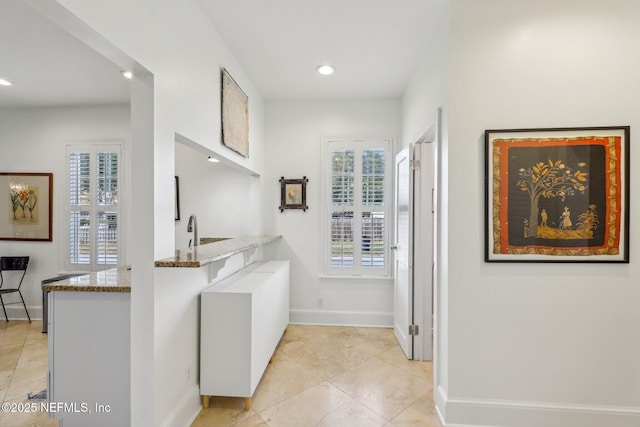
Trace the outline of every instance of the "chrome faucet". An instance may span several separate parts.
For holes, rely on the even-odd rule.
[[[194,245],[192,246],[198,246],[199,244],[198,233],[197,224],[197,220],[195,214],[192,214],[189,218],[188,224],[187,227],[187,232],[193,232],[194,234]],[[189,242],[189,248],[191,248],[191,239]]]

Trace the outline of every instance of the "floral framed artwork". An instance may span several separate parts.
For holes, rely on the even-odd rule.
[[[34,173],[0,172],[0,194],[5,193],[0,198],[0,240],[52,241],[53,177],[53,173]]]
[[[224,67],[221,71],[222,75],[221,80],[221,120],[222,142],[228,148],[245,158],[249,158],[249,129],[248,106],[248,97]]]
[[[605,127],[485,130],[485,262],[629,262],[629,126]]]
[[[301,209],[305,212],[308,208],[306,201],[306,184],[309,182],[305,175],[302,179],[286,179],[282,176],[279,181],[281,185],[281,197],[280,212],[282,212],[286,209]]]

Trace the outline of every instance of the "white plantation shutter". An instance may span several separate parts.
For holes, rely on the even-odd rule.
[[[362,235],[362,256],[361,261],[363,267],[379,269],[384,269],[386,264],[385,259],[385,191],[385,149],[378,149],[362,150],[362,219],[361,223]]]
[[[373,149],[371,150],[363,150],[362,155],[362,203],[366,206],[384,206],[385,198],[385,149]]]
[[[91,264],[90,237],[90,216],[88,211],[83,211],[71,210],[69,213],[69,239],[68,264],[75,265],[80,265],[87,266]]]
[[[366,275],[388,276],[390,272],[388,257],[388,239],[386,222],[389,217],[389,205],[387,198],[390,190],[389,157],[392,142],[388,139],[377,139],[373,140],[327,140],[327,177],[325,181],[328,187],[325,196],[328,236],[327,261],[325,265],[326,273],[336,275]]]
[[[68,157],[69,161],[68,167],[69,173],[69,205],[86,205],[90,204],[89,194],[91,174],[90,171],[90,153],[83,153],[71,152]]]
[[[340,212],[332,211],[331,216],[331,267],[338,268],[353,267],[354,255],[354,222],[353,211]]]
[[[68,223],[66,269],[95,271],[117,266],[120,257],[119,220],[121,216],[121,207],[119,201],[119,191],[122,185],[121,158],[121,145],[67,145],[68,173],[68,192],[67,217]]]
[[[113,266],[118,264],[118,209],[119,161],[119,151],[107,150],[100,150],[96,156],[96,185],[96,203],[98,207],[96,222],[96,263],[99,265]]]
[[[362,230],[362,256],[361,261],[363,267],[382,269],[386,267],[385,258],[385,216],[384,212],[363,212],[361,224]]]
[[[332,204],[335,206],[351,206],[354,202],[354,150],[338,150],[331,153],[332,165],[332,172],[331,176],[332,184]]]
[[[99,205],[117,205],[118,201],[118,171],[119,151],[117,152],[98,152],[96,155],[96,203]]]
[[[117,212],[106,212],[101,211],[97,213],[96,247],[96,263],[99,265],[116,266],[118,261],[118,230],[117,226],[118,222],[118,216]]]
[[[68,245],[68,264],[86,266],[90,266],[91,262],[91,254],[89,244],[90,214],[88,210],[90,203],[90,183],[91,179],[90,154],[83,152],[68,152],[68,210],[68,241],[75,243]]]
[[[354,200],[354,150],[336,150],[331,153],[331,224],[331,245],[330,249],[331,255],[331,266],[337,268],[353,267],[354,253],[354,235],[353,231],[354,225],[353,208]]]

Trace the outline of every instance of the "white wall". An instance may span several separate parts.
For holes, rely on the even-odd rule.
[[[125,142],[124,152],[126,162],[130,130],[129,105],[115,105],[111,106],[100,106],[0,109],[0,145],[2,152],[0,159],[0,172],[40,172],[53,173],[53,242],[0,241],[0,255],[27,255],[31,257],[28,272],[24,279],[22,291],[32,318],[42,318],[41,280],[54,276],[64,270],[64,208],[66,192],[66,145],[70,143],[82,143],[107,139],[119,139]],[[9,315],[27,319],[20,303],[8,309]],[[125,172],[125,182],[129,179]],[[13,297],[5,297],[6,301]],[[127,234],[125,229],[123,236]]]
[[[199,237],[238,237],[257,234],[261,220],[259,208],[252,208],[252,206],[259,207],[260,194],[252,189],[259,178],[240,171],[220,162],[214,163],[207,161],[207,156],[183,144],[176,143],[175,173],[179,177],[180,195],[181,219],[175,222],[176,226],[175,234],[176,248],[186,248],[194,233],[187,233],[187,226],[190,214],[195,214],[197,218]]]
[[[632,224],[640,187],[630,186],[631,227],[629,264],[488,264],[483,262],[483,181],[483,133],[484,129],[540,127],[630,125],[632,138],[630,156],[632,181],[640,156],[633,141],[640,122],[638,113],[640,57],[634,53],[635,40],[640,40],[640,3],[633,1],[570,0],[566,1],[454,0],[451,8],[450,95],[448,168],[449,191],[449,248],[448,355],[449,388],[445,410],[448,423],[479,425],[538,426],[636,426],[640,424],[640,342],[637,326],[640,322],[640,264],[637,253],[640,229]]]
[[[441,109],[440,140],[436,148],[436,169],[437,207],[435,238],[435,254],[434,301],[435,313],[434,326],[435,330],[433,350],[434,370],[434,388],[440,388],[446,392],[448,385],[448,320],[448,269],[448,235],[447,231],[448,217],[448,184],[447,173],[448,169],[449,131],[448,121],[449,113],[448,81],[449,61],[449,39],[450,23],[448,2],[442,2],[437,12],[441,15],[425,48],[422,60],[402,99],[402,137],[401,141],[403,148],[415,142],[422,136],[437,115],[437,110]],[[431,305],[430,301],[424,301],[424,307],[427,313]],[[427,292],[427,300],[431,299]],[[422,335],[427,340],[428,336]]]
[[[323,136],[342,136],[353,137],[386,136],[398,137],[400,122],[400,100],[369,100],[365,101],[320,101],[316,102],[280,101],[268,102],[266,110],[266,137],[263,216],[265,233],[283,235],[283,241],[278,244],[276,253],[271,256],[277,259],[288,259],[291,263],[291,322],[331,324],[365,324],[390,326],[393,309],[393,289],[391,280],[321,279],[322,226],[321,221],[321,140]],[[286,210],[282,213],[277,209],[280,203],[280,185],[278,181],[283,175],[286,179],[308,177],[307,196],[308,211]],[[318,298],[323,298],[321,307]]]
[[[153,230],[143,224],[132,231],[136,257],[132,257],[132,392],[132,424],[137,427],[156,426],[171,422],[180,425],[187,423],[186,415],[178,410],[181,418],[174,418],[173,408],[179,405],[191,406],[175,399],[175,395],[160,386],[170,374],[169,366],[179,366],[197,352],[197,348],[184,349],[171,346],[172,354],[162,356],[168,363],[156,366],[154,361],[159,351],[165,351],[165,338],[171,335],[156,327],[156,315],[179,316],[184,305],[172,305],[171,299],[154,295],[153,260],[173,256],[175,237],[174,202],[175,137],[177,133],[258,175],[263,169],[264,107],[262,97],[194,1],[152,0],[116,0],[106,3],[99,0],[48,0],[46,4],[61,4],[81,20],[87,27],[77,26],[79,36],[112,45],[153,74],[153,133],[140,131],[143,140],[132,137],[133,158],[141,161],[134,184],[138,203],[149,201],[149,216],[146,221],[153,224]],[[220,145],[220,67],[226,68],[249,97],[250,154],[247,160]],[[185,299],[185,289],[177,286],[173,291]],[[199,292],[189,290],[187,298],[198,299]],[[148,180],[152,175],[154,187],[151,195]],[[153,147],[147,142],[149,137],[153,138]],[[143,96],[146,89],[138,86]],[[131,128],[136,128],[135,115]],[[139,143],[145,145],[138,152]],[[152,158],[154,163],[145,161]],[[142,104],[148,99],[143,97]]]
[[[156,244],[155,255],[157,259],[173,255],[173,194],[165,189],[173,188],[175,132],[183,135],[224,158],[241,165],[256,174],[261,174],[263,168],[264,104],[262,97],[195,2],[189,1],[169,1],[139,0],[135,2],[119,0],[106,3],[96,0],[59,0],[65,7],[152,73],[154,78],[155,120],[155,238]],[[222,145],[220,139],[220,70],[226,68],[249,97],[249,126],[250,152],[247,160]]]

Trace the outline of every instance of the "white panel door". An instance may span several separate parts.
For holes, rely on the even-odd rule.
[[[412,145],[412,158],[416,167],[412,168],[411,203],[410,214],[415,219],[411,221],[412,248],[410,260],[410,265],[412,266],[414,307],[413,312],[413,323],[420,328],[414,336],[413,360],[432,360],[433,356],[432,328],[433,324],[433,307],[434,225],[435,214],[434,203],[435,192],[434,185],[434,150],[435,144],[424,141]]]
[[[410,149],[406,148],[396,155],[395,172],[395,187],[394,214],[395,222],[394,227],[396,244],[391,248],[395,249],[394,264],[394,334],[408,359],[413,359],[413,336],[409,334],[409,327],[413,319],[413,292],[411,256],[412,229],[411,224],[412,216],[410,211],[411,203],[411,186]]]

